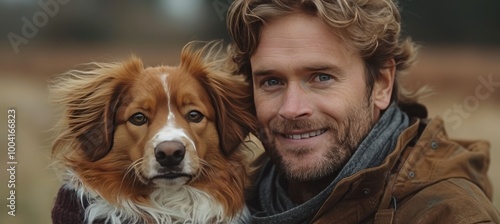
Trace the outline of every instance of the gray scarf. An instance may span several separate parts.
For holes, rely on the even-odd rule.
[[[362,142],[349,160],[329,186],[313,198],[298,206],[289,198],[274,165],[270,161],[266,164],[257,186],[258,198],[255,198],[256,208],[252,208],[252,204],[249,205],[253,214],[253,223],[262,223],[268,224],[275,223],[279,224],[284,223],[308,223],[319,209],[330,194],[338,182],[344,178],[351,176],[362,170],[380,165],[393,149],[401,132],[409,126],[409,117],[399,109],[396,103],[392,103]]]

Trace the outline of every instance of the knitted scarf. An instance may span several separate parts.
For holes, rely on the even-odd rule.
[[[268,161],[263,170],[257,187],[258,197],[254,199],[255,209],[251,202],[250,205],[253,215],[253,223],[271,224],[274,223],[278,224],[285,223],[289,224],[298,223],[308,223],[319,209],[330,194],[338,182],[344,178],[351,176],[362,170],[380,165],[393,149],[401,132],[409,126],[409,117],[399,109],[396,103],[392,103],[377,122],[369,133],[360,144],[354,154],[327,188],[311,199],[302,204],[297,205],[288,197],[286,189],[283,185],[282,180],[277,172],[275,167],[272,163]]]

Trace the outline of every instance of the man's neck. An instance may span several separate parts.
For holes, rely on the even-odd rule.
[[[288,181],[288,194],[291,200],[295,203],[299,205],[311,199],[317,195],[322,191],[335,179],[336,175],[331,175],[323,178],[319,180],[311,181]]]

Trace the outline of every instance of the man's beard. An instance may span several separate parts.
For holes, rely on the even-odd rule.
[[[365,105],[353,106],[346,109],[346,116],[343,120],[337,122],[332,117],[325,117],[316,119],[300,120],[289,120],[278,116],[271,120],[269,127],[260,131],[262,141],[272,161],[276,164],[279,171],[286,179],[297,181],[314,181],[328,176],[337,175],[338,173],[348,161],[356,150],[359,145],[369,132],[374,124],[374,121],[369,97],[365,98]],[[324,143],[327,150],[325,150],[315,163],[306,168],[297,168],[297,164],[286,160],[280,152],[286,151],[296,157],[303,155],[316,149],[306,147],[298,148],[291,150],[286,148],[282,148],[278,151],[274,135],[279,135],[279,133],[286,133],[291,130],[316,130],[328,128],[326,134],[330,135],[327,142]]]

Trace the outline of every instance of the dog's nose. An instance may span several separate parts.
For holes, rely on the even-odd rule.
[[[179,142],[175,141],[164,141],[157,145],[155,149],[155,156],[157,161],[161,166],[166,167],[172,167],[180,164],[184,157],[185,153],[185,148],[183,144]]]

